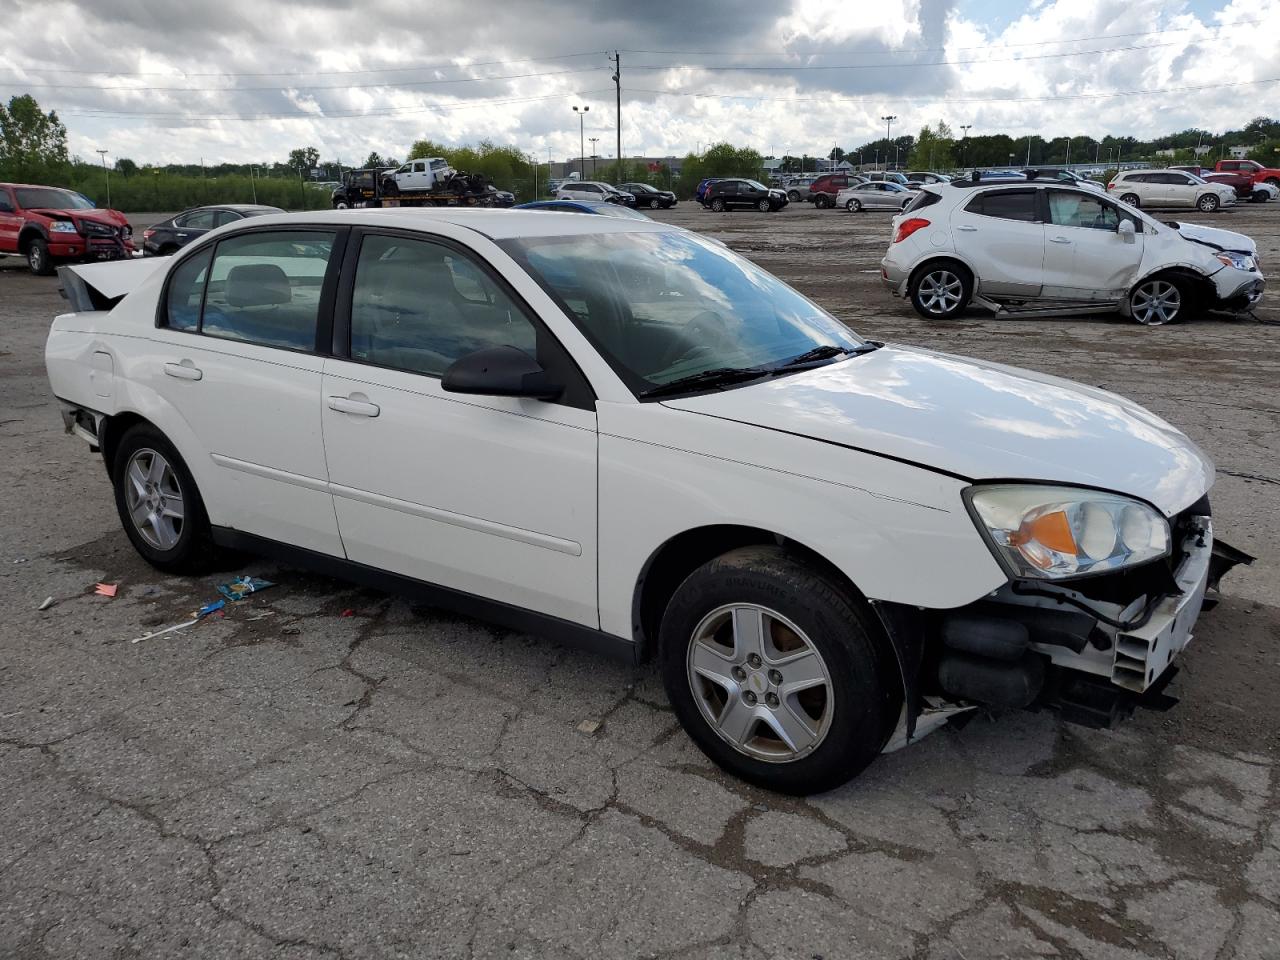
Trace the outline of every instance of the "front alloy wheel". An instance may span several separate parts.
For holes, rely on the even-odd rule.
[[[38,237],[30,242],[27,252],[29,270],[33,275],[44,276],[53,274],[52,261],[46,241]]]
[[[652,198],[649,202],[650,209],[658,209],[660,205],[660,201],[656,198]]]
[[[724,212],[726,208],[725,201],[721,198],[716,198],[711,201],[710,209],[714,212]]]
[[[766,199],[761,199],[756,203],[757,209],[761,212],[770,212],[770,201]]]
[[[1179,318],[1183,310],[1185,299],[1182,292],[1176,284],[1170,280],[1157,278],[1145,281],[1137,286],[1131,295],[1130,302],[1131,314],[1138,323],[1149,326],[1158,326],[1173,322]]]
[[[1220,205],[1220,200],[1216,195],[1210,194],[1206,194],[1197,200],[1197,207],[1201,212],[1210,213],[1216,211]]]
[[[687,679],[700,712],[712,729],[738,752],[765,762],[788,762],[805,756],[820,745],[829,731],[834,703],[830,673],[822,655],[801,629],[773,610],[752,604],[722,606],[708,614],[694,631],[688,648]]]

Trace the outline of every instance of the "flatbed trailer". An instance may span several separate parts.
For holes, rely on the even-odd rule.
[[[429,190],[387,190],[386,171],[367,169],[346,172],[341,186],[332,193],[332,204],[335,209],[390,207],[419,207],[494,206],[498,190],[487,184],[478,189],[472,186],[460,191],[456,186],[459,181]]]

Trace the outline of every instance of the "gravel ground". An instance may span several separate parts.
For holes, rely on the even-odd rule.
[[[1114,732],[1080,730],[1041,712],[982,718],[878,761],[855,784],[805,802],[762,793],[721,775],[692,748],[667,709],[654,668],[631,668],[261,561],[244,568],[280,584],[218,619],[172,637],[129,644],[144,631],[183,620],[229,577],[165,578],[141,563],[119,528],[100,461],[63,432],[43,374],[42,344],[50,317],[61,309],[55,283],[0,260],[0,923],[0,957],[398,957],[1023,958],[1275,958],[1280,956],[1280,750],[1280,546],[1280,330],[1252,319],[1211,318],[1155,331],[1104,318],[926,323],[878,287],[877,264],[887,240],[888,216],[799,209],[715,215],[684,205],[656,216],[711,233],[789,281],[868,336],[1007,361],[1128,394],[1186,430],[1219,464],[1214,519],[1222,536],[1259,558],[1224,583],[1225,601],[1204,619],[1169,692],[1184,699],[1171,713],[1140,715]],[[1264,264],[1280,264],[1280,203],[1197,219],[1257,236]],[[97,580],[121,584],[115,600],[92,595]],[[1280,322],[1277,290],[1256,318]],[[576,730],[588,718],[604,722],[593,736]]]

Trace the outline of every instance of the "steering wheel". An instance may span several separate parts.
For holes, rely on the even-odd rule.
[[[723,338],[727,331],[726,324],[720,315],[707,309],[694,316],[673,346],[666,351],[660,361],[660,369],[668,369],[683,361],[710,349],[710,345],[704,341],[711,338]]]

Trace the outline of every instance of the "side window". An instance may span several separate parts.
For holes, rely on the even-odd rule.
[[[170,274],[167,288],[164,325],[171,329],[192,332],[198,331],[201,306],[205,290],[205,284],[212,253],[212,248],[185,260]]]
[[[1120,217],[1117,208],[1100,198],[1081,193],[1058,190],[1050,190],[1048,196],[1051,223],[1056,225],[1099,229],[1114,231],[1118,226]]]
[[[426,172],[426,166],[425,162],[417,162],[413,164],[413,172]]]
[[[15,210],[11,197],[6,189],[0,187],[0,212],[7,212],[11,213]]]
[[[240,214],[233,211],[224,210],[218,212],[215,218],[215,226],[221,226],[235,222],[243,218]]]
[[[186,215],[174,222],[176,227],[188,229],[212,229],[215,224],[215,211],[209,210],[199,210]]]
[[[987,192],[974,198],[966,208],[970,212],[990,217],[1027,222],[1036,222],[1036,190],[1016,190],[1014,191],[997,191]]]
[[[428,241],[369,235],[362,243],[354,282],[351,310],[351,357],[356,360],[438,377],[457,359],[476,350],[500,346],[514,346],[536,356],[537,337],[535,328],[525,314],[476,264],[444,245]]]
[[[206,335],[275,347],[307,351],[314,350],[321,292],[335,236],[332,231],[284,231],[241,234],[218,243],[209,277],[200,331]]]

